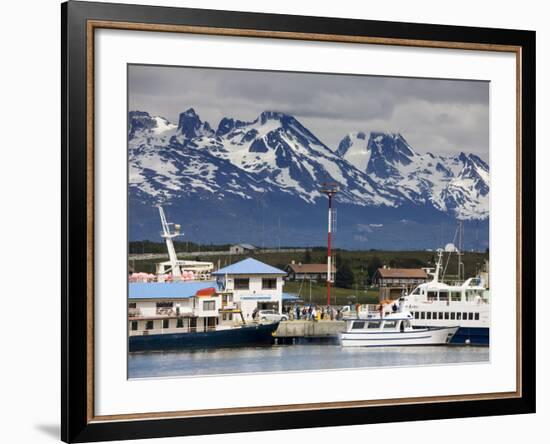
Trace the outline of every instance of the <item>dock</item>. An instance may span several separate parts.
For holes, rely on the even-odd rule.
[[[331,320],[322,321],[300,320],[295,320],[291,321],[284,321],[280,323],[274,335],[275,339],[281,339],[285,342],[290,339],[303,338],[317,339],[328,338],[337,338],[339,333],[343,332],[346,327],[346,321],[329,321]]]

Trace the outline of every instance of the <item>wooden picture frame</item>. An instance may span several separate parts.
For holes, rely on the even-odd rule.
[[[329,426],[527,413],[535,412],[535,157],[535,32],[527,31],[281,15],[69,1],[61,6],[62,22],[62,312],[62,441],[80,442]],[[382,401],[360,401],[153,413],[141,412],[130,415],[95,416],[94,411],[94,180],[94,31],[105,28],[146,32],[150,31],[333,42],[469,50],[512,53],[516,55],[516,84],[517,228],[516,288],[517,314],[516,324],[517,336],[517,390],[513,392],[391,399]]]

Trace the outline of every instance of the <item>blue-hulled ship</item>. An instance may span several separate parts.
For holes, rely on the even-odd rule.
[[[182,235],[179,225],[167,222],[163,209],[159,206],[159,211],[163,230],[162,235],[166,242],[169,260],[156,265],[158,274],[134,273],[129,277],[128,296],[128,348],[130,352],[196,348],[272,345],[274,341],[273,335],[278,327],[278,322],[268,323],[257,323],[252,313],[260,309],[274,309],[280,313],[282,305],[282,277],[287,273],[251,258],[246,259],[213,272],[212,262],[186,261],[178,259],[172,241],[174,237]]]
[[[243,325],[236,327],[214,329],[200,332],[200,331],[180,333],[141,335],[130,336],[129,341],[129,351],[132,352],[202,348],[214,348],[231,347],[254,346],[264,346],[273,344],[273,335],[278,327],[278,323],[272,323],[268,324],[261,324]]]
[[[439,250],[435,271],[431,272],[432,280],[423,284],[418,285],[413,291],[399,299],[400,308],[411,312],[413,316],[412,325],[416,327],[442,327],[459,326],[458,330],[449,344],[474,345],[489,345],[490,335],[490,321],[491,317],[490,294],[486,287],[483,279],[479,277],[469,278],[463,282],[452,284],[443,283],[439,279],[441,268],[443,250]]]
[[[238,301],[233,300],[233,291],[227,291],[217,280],[198,281],[156,282],[133,282],[129,284],[128,320],[129,336],[128,348],[130,352],[143,351],[217,347],[252,346],[270,345],[274,343],[273,335],[278,327],[278,323],[258,323],[250,319],[246,321]]]

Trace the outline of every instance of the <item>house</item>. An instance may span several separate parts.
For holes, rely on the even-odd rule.
[[[326,263],[324,264],[305,264],[299,263],[297,264],[293,261],[291,264],[287,265],[285,269],[288,275],[287,279],[292,281],[299,280],[317,280],[326,281],[328,268]],[[333,277],[336,272],[336,268],[333,264],[332,269]]]
[[[428,275],[424,269],[387,268],[386,266],[382,268],[378,268],[373,277],[373,284],[379,287],[379,300],[391,300],[399,298],[404,291],[408,292],[418,285],[427,281]]]
[[[286,272],[257,260],[252,258],[248,258],[213,272],[212,276],[216,278],[218,287],[223,289],[226,293],[231,294],[233,303],[241,310],[246,321],[252,320],[254,310],[273,309],[280,313],[282,312],[283,278],[286,274]]]
[[[205,280],[162,282],[130,282],[128,302],[128,330],[130,335],[207,331],[219,325],[229,326],[252,320],[254,310],[271,309],[281,313],[283,304],[283,278],[286,272],[254,259],[249,258],[223,268],[213,273],[214,280]]]
[[[229,249],[229,253],[232,254],[242,254],[253,253],[256,249],[256,247],[250,244],[245,243],[241,244],[231,245]]]

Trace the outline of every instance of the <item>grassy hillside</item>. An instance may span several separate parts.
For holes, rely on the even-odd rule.
[[[433,267],[436,259],[435,253],[427,251],[359,251],[337,250],[333,253],[336,261],[336,267],[345,262],[349,264],[353,272],[354,281],[346,288],[335,288],[333,293],[338,303],[350,302],[376,303],[377,291],[368,287],[369,279],[380,264],[395,268],[410,268]],[[326,248],[315,248],[306,253],[302,252],[291,252],[259,253],[251,255],[229,255],[225,251],[211,256],[194,257],[178,255],[182,259],[209,261],[213,262],[216,268],[225,266],[239,261],[248,257],[253,257],[263,262],[282,269],[293,260],[297,263],[326,263]],[[489,253],[465,253],[463,259],[466,277],[474,276],[478,271]],[[309,301],[309,282],[305,281],[302,286],[300,282],[289,282],[285,284],[285,292],[300,294],[303,300]],[[322,283],[312,283],[311,290],[312,302],[321,303],[326,300],[326,285]],[[136,271],[154,272],[155,266],[159,259],[153,260],[142,260],[130,261]],[[447,265],[446,279],[454,279],[457,273],[457,259],[454,254]],[[443,266],[448,262],[445,256]]]

